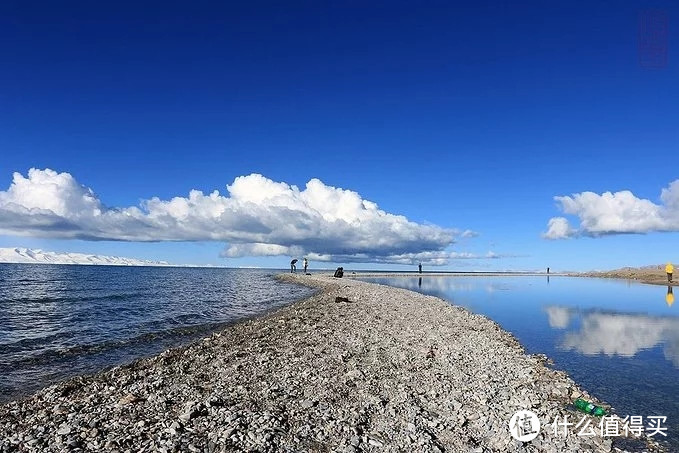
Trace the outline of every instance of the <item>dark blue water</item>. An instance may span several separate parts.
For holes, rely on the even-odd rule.
[[[0,264],[0,401],[23,395],[59,380],[79,374],[95,372],[108,366],[129,362],[136,358],[151,355],[170,347],[187,343],[236,321],[266,312],[307,296],[313,292],[308,288],[277,282],[272,277],[275,271],[226,269],[8,264]]]
[[[554,361],[554,367],[568,372],[578,384],[594,395],[611,404],[619,415],[640,415],[646,417],[652,415],[667,415],[668,438],[672,445],[672,451],[679,451],[679,304],[674,304],[667,287],[604,279],[553,277],[548,281],[546,277],[444,277],[438,276],[421,279],[408,277],[363,279],[369,281],[405,288],[440,297],[489,317],[513,334],[524,346],[528,353],[544,353]]]

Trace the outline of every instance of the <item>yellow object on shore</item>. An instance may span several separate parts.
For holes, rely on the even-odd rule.
[[[666,271],[666,273],[673,273],[673,265],[669,262],[668,262],[665,269]]]

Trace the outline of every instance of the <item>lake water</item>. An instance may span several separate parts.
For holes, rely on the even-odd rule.
[[[554,367],[566,371],[582,387],[597,397],[611,404],[619,415],[640,415],[646,417],[653,415],[667,416],[668,439],[671,444],[671,451],[679,451],[679,304],[673,304],[673,295],[668,296],[668,287],[642,284],[617,280],[559,277],[495,277],[424,277],[367,278],[362,280],[409,289],[440,297],[489,317],[515,336],[523,345],[528,353],[544,353],[554,361]]]
[[[305,287],[277,282],[272,277],[277,271],[227,269],[8,264],[0,264],[0,401],[20,396],[59,380],[80,374],[98,371],[108,366],[129,362],[137,358],[158,353],[167,348],[187,343],[241,319],[257,315],[310,295],[313,291]]]

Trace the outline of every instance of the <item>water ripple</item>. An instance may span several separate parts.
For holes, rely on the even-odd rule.
[[[88,373],[162,351],[166,348],[183,344],[243,318],[254,316],[304,297],[311,293],[310,289],[274,281],[271,271],[226,269],[80,266],[0,264],[0,400],[14,398],[60,379],[83,373]]]

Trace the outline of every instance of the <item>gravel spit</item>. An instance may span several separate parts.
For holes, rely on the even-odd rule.
[[[319,288],[318,294],[260,318],[245,321],[192,344],[90,376],[79,377],[44,389],[25,399],[0,405],[0,452],[116,451],[197,452],[247,451],[254,452],[596,452],[622,451],[606,437],[558,436],[546,424],[565,415],[578,420],[582,416],[566,407],[577,396],[596,401],[562,372],[549,368],[545,356],[526,355],[518,341],[492,321],[442,300],[408,291],[349,279],[292,274],[278,278]],[[538,437],[526,444],[511,438],[508,423],[513,412],[528,408],[537,414],[544,427]],[[656,446],[638,440],[639,447],[629,451],[662,451]]]

